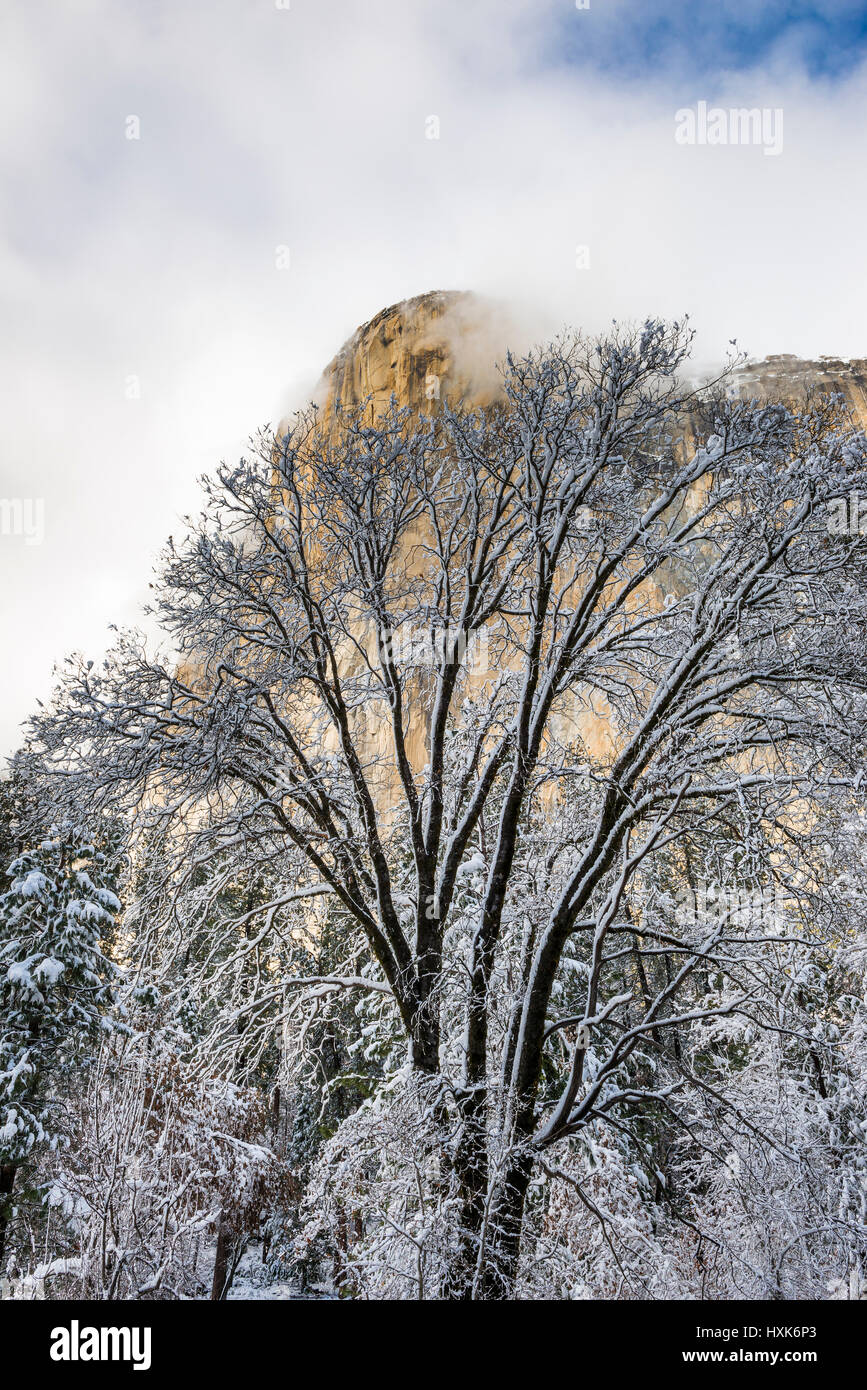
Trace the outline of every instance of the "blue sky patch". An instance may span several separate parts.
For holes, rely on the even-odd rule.
[[[733,0],[696,4],[694,0],[627,0],[609,5],[605,0],[590,0],[590,8],[581,10],[572,4],[562,15],[549,54],[556,62],[585,67],[625,79],[642,79],[653,73],[692,74],[696,79],[745,71],[778,62],[786,69],[800,68],[814,79],[836,80],[847,75],[867,54],[867,5],[844,0],[803,0],[767,0],[752,4],[747,0]]]

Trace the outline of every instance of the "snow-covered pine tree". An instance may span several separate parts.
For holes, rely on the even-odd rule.
[[[86,1063],[101,1028],[108,1023],[117,968],[101,949],[120,909],[106,857],[81,830],[70,826],[52,830],[48,838],[16,858],[7,870],[12,884],[0,897],[0,1190],[0,1257],[2,1261],[15,1176],[40,1144],[57,1146],[64,1133],[63,1096],[70,1074]]]

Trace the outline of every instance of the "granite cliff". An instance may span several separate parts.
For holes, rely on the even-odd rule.
[[[464,292],[431,292],[388,307],[357,329],[325,369],[316,393],[322,422],[332,435],[337,429],[336,403],[351,408],[368,401],[372,419],[384,409],[393,393],[401,406],[432,415],[445,400],[482,408],[491,404],[500,392],[496,364],[510,345],[520,351],[527,345],[506,310],[491,302]],[[810,390],[840,392],[847,400],[857,423],[867,428],[867,358],[850,361],[827,357],[810,362],[788,354],[745,365],[736,375],[735,388],[747,397],[770,397],[797,400]],[[408,679],[411,715],[406,744],[411,764],[419,771],[427,761],[427,703],[421,681]],[[587,747],[597,756],[611,751],[611,729],[603,710],[593,715],[584,713],[574,725],[566,715],[554,718],[559,735],[569,737],[570,729],[580,733]],[[385,770],[393,762],[388,721],[367,717],[361,741]],[[347,671],[356,668],[360,657],[352,643],[343,654]],[[655,585],[659,605],[665,602],[665,590]],[[395,772],[384,771],[385,787]],[[470,688],[481,679],[470,677]]]
[[[383,408],[393,392],[400,404],[419,411],[435,409],[437,400],[464,401],[475,406],[489,405],[497,395],[499,380],[495,365],[508,347],[524,348],[521,331],[504,307],[471,293],[436,290],[385,308],[356,330],[325,369],[316,394],[326,420],[332,423],[335,400],[352,407],[369,398],[373,415]],[[860,424],[867,426],[867,358],[846,360],[830,357],[808,360],[787,354],[778,354],[745,366],[736,375],[737,388],[746,396],[800,399],[809,389],[842,393]]]

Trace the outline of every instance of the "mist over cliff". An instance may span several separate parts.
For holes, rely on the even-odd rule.
[[[439,290],[420,294],[383,309],[358,327],[326,367],[313,395],[328,420],[337,399],[347,408],[369,400],[373,414],[378,414],[394,394],[399,404],[420,412],[432,410],[440,399],[484,408],[497,397],[500,381],[498,367],[508,350],[524,352],[545,333],[545,317],[469,291]],[[829,355],[813,360],[782,352],[761,360],[751,360],[735,370],[734,386],[745,397],[800,399],[810,390],[842,394],[860,425],[867,425],[867,358],[845,359]]]

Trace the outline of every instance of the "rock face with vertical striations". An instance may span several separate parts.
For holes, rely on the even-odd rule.
[[[372,417],[383,411],[393,394],[399,404],[420,412],[434,413],[439,400],[462,401],[481,407],[491,404],[499,392],[499,377],[496,366],[510,344],[513,326],[505,309],[476,295],[462,292],[431,292],[391,306],[357,329],[323,373],[316,395],[326,423],[332,424],[337,400],[345,407],[354,407],[369,399]]]
[[[336,400],[350,407],[369,399],[373,416],[384,408],[393,393],[399,405],[431,413],[440,399],[483,407],[498,396],[499,378],[496,366],[509,346],[522,350],[524,337],[504,307],[468,292],[436,290],[388,307],[357,329],[324,371],[315,395],[326,421],[332,422]],[[843,394],[859,424],[867,427],[867,358],[848,360],[825,356],[815,361],[781,353],[739,369],[735,383],[743,395],[798,400],[810,389]]]
[[[802,359],[789,354],[777,354],[757,363],[750,363],[737,373],[737,383],[742,395],[790,400],[802,399],[810,390],[843,395],[854,417],[861,428],[867,427],[867,359],[845,360],[827,356],[814,361]]]
[[[393,394],[398,404],[420,413],[435,414],[443,402],[484,408],[494,402],[502,390],[496,365],[510,346],[521,352],[526,346],[524,336],[502,306],[465,292],[430,292],[388,307],[357,329],[325,369],[316,393],[321,421],[333,436],[337,430],[337,402],[347,409],[368,402],[371,420],[386,408]],[[789,355],[778,355],[738,369],[734,388],[744,396],[798,401],[810,390],[843,394],[851,409],[855,423],[867,428],[867,358],[848,361],[827,357],[812,362]],[[427,760],[427,701],[418,680],[409,680],[410,712],[407,747],[411,765],[418,771]],[[387,720],[368,717],[362,743],[384,766],[384,789],[395,775]],[[576,722],[588,748],[600,755],[613,736],[606,715],[584,715]],[[350,668],[360,660],[357,649],[348,644],[344,658]],[[656,594],[660,605],[666,600],[662,586]],[[565,734],[568,718],[558,731]]]

